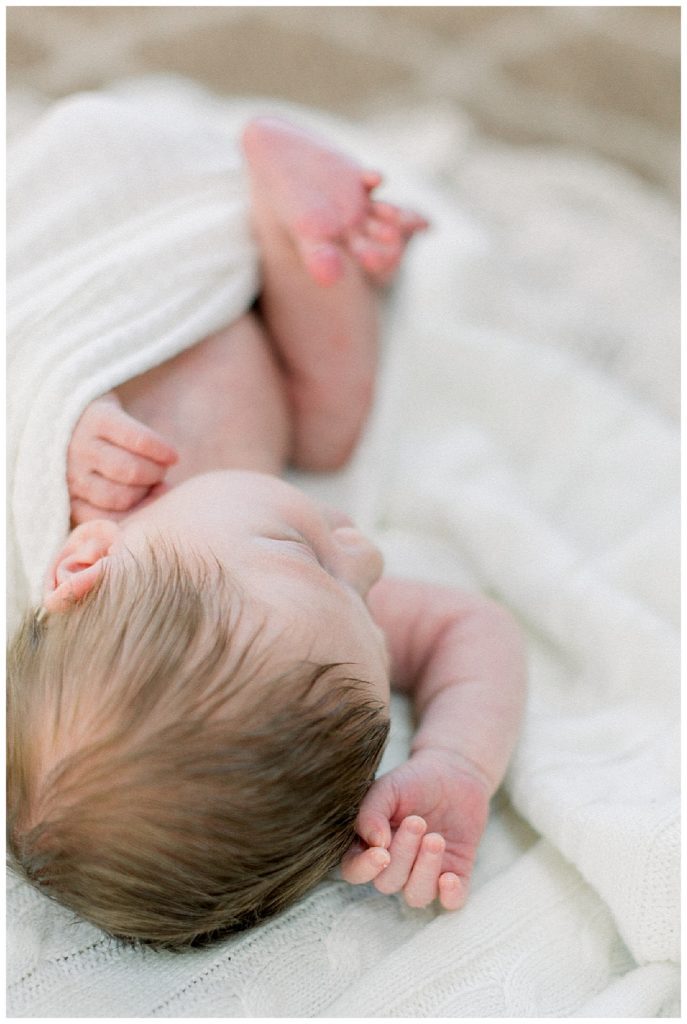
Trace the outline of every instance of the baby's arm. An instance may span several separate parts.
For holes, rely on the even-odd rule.
[[[421,907],[439,896],[444,907],[454,910],[464,902],[477,847],[486,823],[489,800],[502,781],[517,738],[525,694],[525,660],[519,631],[512,617],[493,601],[452,589],[412,581],[383,579],[371,591],[368,602],[373,615],[386,634],[391,657],[393,684],[413,697],[418,724],[407,763],[376,780],[364,800],[355,826],[364,843],[350,851],[341,867],[344,878],[353,883],[373,880],[379,890],[386,893],[403,890],[407,903]],[[368,847],[384,847],[388,852],[385,859],[379,850]]]
[[[67,454],[67,477],[72,525],[76,525],[97,518],[121,518],[147,495],[153,487],[161,485],[168,469],[178,458],[177,451],[157,433],[126,413],[114,393],[110,392],[96,399],[87,406],[72,435]]]

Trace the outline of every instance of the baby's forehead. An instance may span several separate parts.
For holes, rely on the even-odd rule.
[[[350,665],[355,676],[372,679],[389,674],[384,640],[361,597],[350,588],[333,578],[320,566],[284,549],[266,547],[257,559],[229,566],[218,562],[208,568],[205,552],[197,557],[185,552],[182,560],[198,579],[202,579],[223,621],[228,622],[231,639],[226,661],[241,658],[243,665],[260,666],[260,672],[272,675],[287,666],[302,663]]]

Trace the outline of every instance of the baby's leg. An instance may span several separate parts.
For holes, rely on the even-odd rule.
[[[250,173],[254,226],[261,249],[262,283],[260,310],[283,367],[294,418],[293,456],[296,466],[313,470],[330,470],[343,465],[352,452],[371,405],[377,357],[377,309],[379,285],[388,282],[399,264],[406,242],[414,232],[426,226],[423,217],[371,199],[371,191],[380,181],[379,175],[365,171],[352,160],[304,132],[278,119],[262,118],[250,123],[244,133],[243,143]]]
[[[171,442],[178,453],[178,460],[166,474],[166,483],[175,485],[198,473],[227,468],[245,468],[280,475],[290,455],[291,418],[280,369],[271,343],[258,317],[249,312],[230,325],[167,361],[117,388],[117,395],[127,412]]]

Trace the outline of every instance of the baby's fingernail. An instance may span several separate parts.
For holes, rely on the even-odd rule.
[[[374,849],[371,854],[371,858],[376,867],[381,867],[386,866],[390,860],[390,855],[385,849]]]
[[[460,884],[460,880],[458,876],[452,873],[445,873],[442,877],[442,883],[445,888],[449,889],[454,890],[458,888]]]
[[[369,834],[369,845],[372,846],[381,847],[385,846],[384,837],[380,830],[376,830]]]
[[[443,837],[438,834],[429,834],[424,837],[423,844],[426,851],[433,854],[438,854],[443,852],[445,845]]]
[[[423,818],[414,815],[406,818],[404,822],[407,830],[416,835],[419,835],[425,831],[427,826]]]

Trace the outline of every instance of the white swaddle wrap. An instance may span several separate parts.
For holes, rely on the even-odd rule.
[[[678,779],[679,589],[676,585],[679,519],[678,431],[671,418],[677,346],[673,320],[678,282],[678,218],[663,198],[619,168],[559,151],[516,149],[473,138],[446,114],[377,121],[375,135],[299,109],[295,114],[390,175],[389,198],[419,207],[436,227],[411,245],[404,277],[388,311],[377,407],[352,467],[335,477],[301,478],[310,492],[344,508],[381,544],[389,572],[488,591],[519,615],[529,643],[530,691],[521,741],[479,850],[469,902],[461,913],[407,909],[402,900],[331,877],[280,917],[207,949],[183,956],[122,947],[11,875],[8,887],[8,1013],[42,1017],[632,1017],[676,1015],[679,978],[679,822]],[[144,81],[83,102],[93,115],[69,129],[82,142],[78,167],[63,134],[83,101],[65,102],[19,137],[10,154],[10,494],[20,571],[33,588],[68,523],[63,461],[71,429],[89,399],[201,338],[245,308],[256,289],[256,258],[247,234],[240,175],[226,139],[257,105],[216,100],[191,85]],[[382,769],[402,760],[408,749],[407,707],[394,697],[391,742]],[[452,189],[425,186],[407,174],[411,162]]]
[[[257,291],[257,255],[249,233],[245,182],[236,144],[226,134],[117,97],[85,94],[61,101],[20,134],[10,148],[8,164],[8,280],[9,402],[8,455],[10,603],[13,624],[17,609],[39,600],[41,579],[53,552],[68,530],[69,513],[65,473],[67,445],[78,418],[92,399],[181,351],[236,318],[249,306]]]

